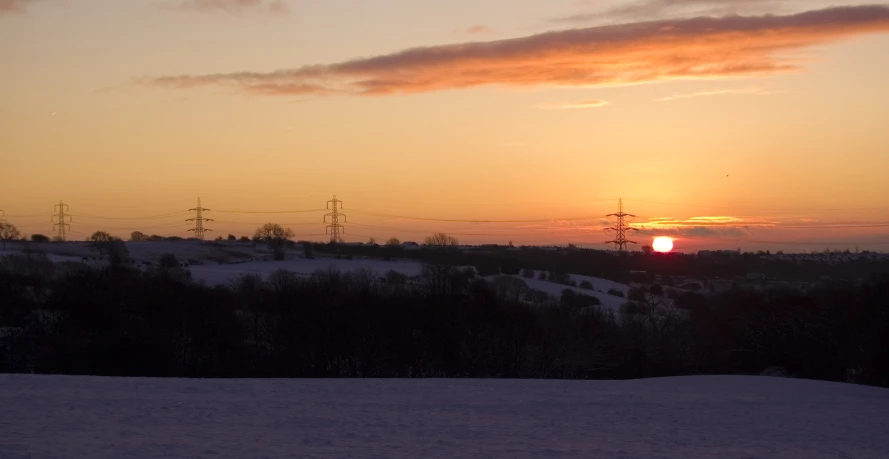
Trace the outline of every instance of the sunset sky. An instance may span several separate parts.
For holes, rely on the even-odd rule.
[[[574,244],[605,248],[607,219],[621,197],[640,231],[632,237],[642,245],[658,235],[672,236],[680,252],[714,247],[806,251],[840,248],[889,249],[889,5],[833,0],[585,0],[325,0],[0,0],[0,210],[25,233],[53,234],[49,213],[63,199],[73,214],[71,239],[83,239],[98,228],[126,238],[131,231],[187,237],[187,212],[201,196],[216,235],[250,235],[260,222],[274,221],[290,225],[300,239],[325,240],[321,210],[334,194],[345,203],[347,240],[386,239],[419,240],[434,231],[447,231],[467,243]]]

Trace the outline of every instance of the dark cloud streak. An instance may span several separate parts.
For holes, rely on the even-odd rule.
[[[663,18],[675,14],[717,16],[722,16],[730,14],[745,14],[769,12],[774,12],[776,2],[772,0],[642,0],[603,10],[579,13],[550,19],[555,23],[579,23],[606,20],[634,20]],[[593,6],[592,2],[586,6]]]

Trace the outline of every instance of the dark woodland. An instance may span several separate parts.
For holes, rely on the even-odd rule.
[[[98,268],[79,263],[53,263],[40,252],[7,255],[0,264],[0,372],[172,377],[303,377],[322,378],[355,377],[401,378],[408,377],[618,379],[701,374],[764,374],[889,386],[889,277],[872,275],[862,282],[823,283],[811,290],[774,289],[763,291],[734,290],[707,296],[691,293],[673,296],[673,304],[666,308],[658,295],[636,291],[618,314],[600,311],[591,297],[567,293],[545,304],[526,302],[533,293],[517,283],[481,279],[478,274],[519,273],[521,268],[547,269],[551,277],[599,265],[592,251],[566,255],[472,256],[443,250],[422,252],[423,274],[415,279],[394,273],[319,271],[307,276],[279,270],[267,279],[247,275],[228,286],[209,287],[194,283],[174,255],[167,255],[148,270],[138,270],[110,256],[111,262]],[[649,270],[698,269],[679,258],[649,258]],[[614,278],[629,267],[611,257],[612,272],[589,273]],[[725,271],[750,269],[735,263],[718,268]],[[325,250],[320,246],[305,251]]]

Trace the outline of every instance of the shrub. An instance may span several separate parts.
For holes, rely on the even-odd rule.
[[[386,282],[394,284],[407,284],[407,276],[399,272],[393,270],[389,270],[384,274],[384,278]]]
[[[646,297],[645,292],[638,288],[630,288],[628,297],[630,300],[642,302],[646,301]]]
[[[596,297],[582,294],[570,289],[565,289],[561,292],[560,303],[564,306],[581,308],[584,307],[601,305],[601,301]]]
[[[500,273],[507,275],[517,275],[521,272],[520,263],[517,259],[510,258],[503,261],[500,268]]]

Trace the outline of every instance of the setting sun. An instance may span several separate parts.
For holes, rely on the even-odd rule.
[[[653,242],[652,247],[656,252],[662,253],[666,253],[670,252],[673,248],[673,242],[672,238],[666,237],[656,237]]]

